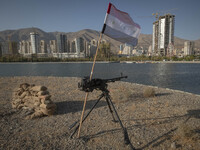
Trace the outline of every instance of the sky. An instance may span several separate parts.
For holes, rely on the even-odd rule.
[[[111,2],[117,8],[128,13],[134,21],[141,26],[141,33],[146,34],[152,34],[152,25],[156,18],[151,13],[161,12],[161,16],[166,13],[170,13],[175,15],[175,36],[185,39],[190,40],[195,40],[200,39],[200,0],[0,0],[0,31],[13,29],[17,29],[35,27],[39,28],[46,32],[53,32],[57,31],[62,32],[75,32],[84,29],[91,29],[101,31],[109,2]]]

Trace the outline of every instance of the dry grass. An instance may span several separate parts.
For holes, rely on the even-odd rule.
[[[125,86],[120,86],[119,88],[115,88],[110,90],[110,94],[113,101],[113,102],[120,103],[128,101],[130,99],[133,92],[129,89],[124,87]]]
[[[143,92],[143,96],[146,98],[151,97],[155,97],[155,90],[152,88],[148,87],[146,88],[145,88]]]
[[[200,143],[200,128],[195,128],[186,124],[180,124],[178,128],[175,135],[173,136],[173,140],[176,141],[182,145],[190,145],[192,146],[194,150],[198,149],[198,147],[197,143]]]

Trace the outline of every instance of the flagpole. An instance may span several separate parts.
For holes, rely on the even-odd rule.
[[[92,68],[90,76],[90,82],[92,79],[93,74],[95,63],[96,63],[96,59],[98,52],[98,51],[102,37],[103,33],[101,31],[100,36],[98,42],[98,43],[95,56],[94,59]],[[80,134],[82,122],[84,114],[86,103],[89,93],[90,92],[86,92],[84,103],[82,112],[79,126],[78,135],[78,139],[80,136]]]

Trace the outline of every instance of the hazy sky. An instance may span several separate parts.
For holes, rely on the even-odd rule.
[[[105,0],[0,0],[0,31],[11,29],[15,29],[33,27],[37,27],[47,32],[61,31],[64,32],[73,32],[78,31],[84,29],[92,29],[96,30],[101,31],[103,25],[104,19],[109,2],[113,3],[117,8],[128,13],[132,18],[136,22],[140,25],[142,29],[142,33],[147,34],[152,34],[152,23],[155,21],[155,17],[152,17],[152,13],[157,12],[164,12],[172,9],[171,13],[175,15],[175,36],[186,39],[193,40],[200,39],[200,0],[109,0],[111,1]]]

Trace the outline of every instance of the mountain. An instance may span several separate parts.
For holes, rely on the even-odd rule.
[[[11,41],[15,41],[18,42],[24,40],[28,40],[30,37],[30,32],[37,32],[39,35],[40,40],[43,40],[48,41],[56,38],[54,36],[52,33],[48,33],[41,30],[42,29],[34,28],[25,28],[23,29],[13,30],[9,30],[1,31],[0,33],[0,37],[1,41],[6,41],[8,40],[8,36],[10,36]]]
[[[98,40],[99,38],[100,32],[94,30],[88,29],[81,30],[76,32],[67,32],[69,33],[61,32],[46,32],[38,28],[25,28],[23,29],[13,30],[9,30],[1,31],[0,34],[0,42],[9,40],[8,39],[8,36],[10,36],[11,41],[16,41],[18,42],[24,40],[29,40],[30,36],[30,32],[37,32],[39,35],[39,40],[44,40],[47,42],[49,42],[51,40],[55,40],[58,33],[62,33],[66,35],[69,40],[72,40],[77,37],[81,37],[85,39],[88,43],[89,42],[93,39],[94,39]],[[140,34],[138,42],[138,46],[143,48],[146,49],[152,44],[152,35],[150,34]],[[117,41],[110,38],[105,35],[103,35],[103,39],[104,39],[111,43],[111,49],[114,51],[118,51],[119,49],[119,45],[123,43]],[[185,39],[180,39],[182,38],[175,37],[175,47],[180,49],[181,48],[184,46]],[[200,38],[199,40],[195,40],[195,46],[196,48],[200,48]]]
[[[200,49],[200,39],[196,40],[195,41],[195,47]]]

